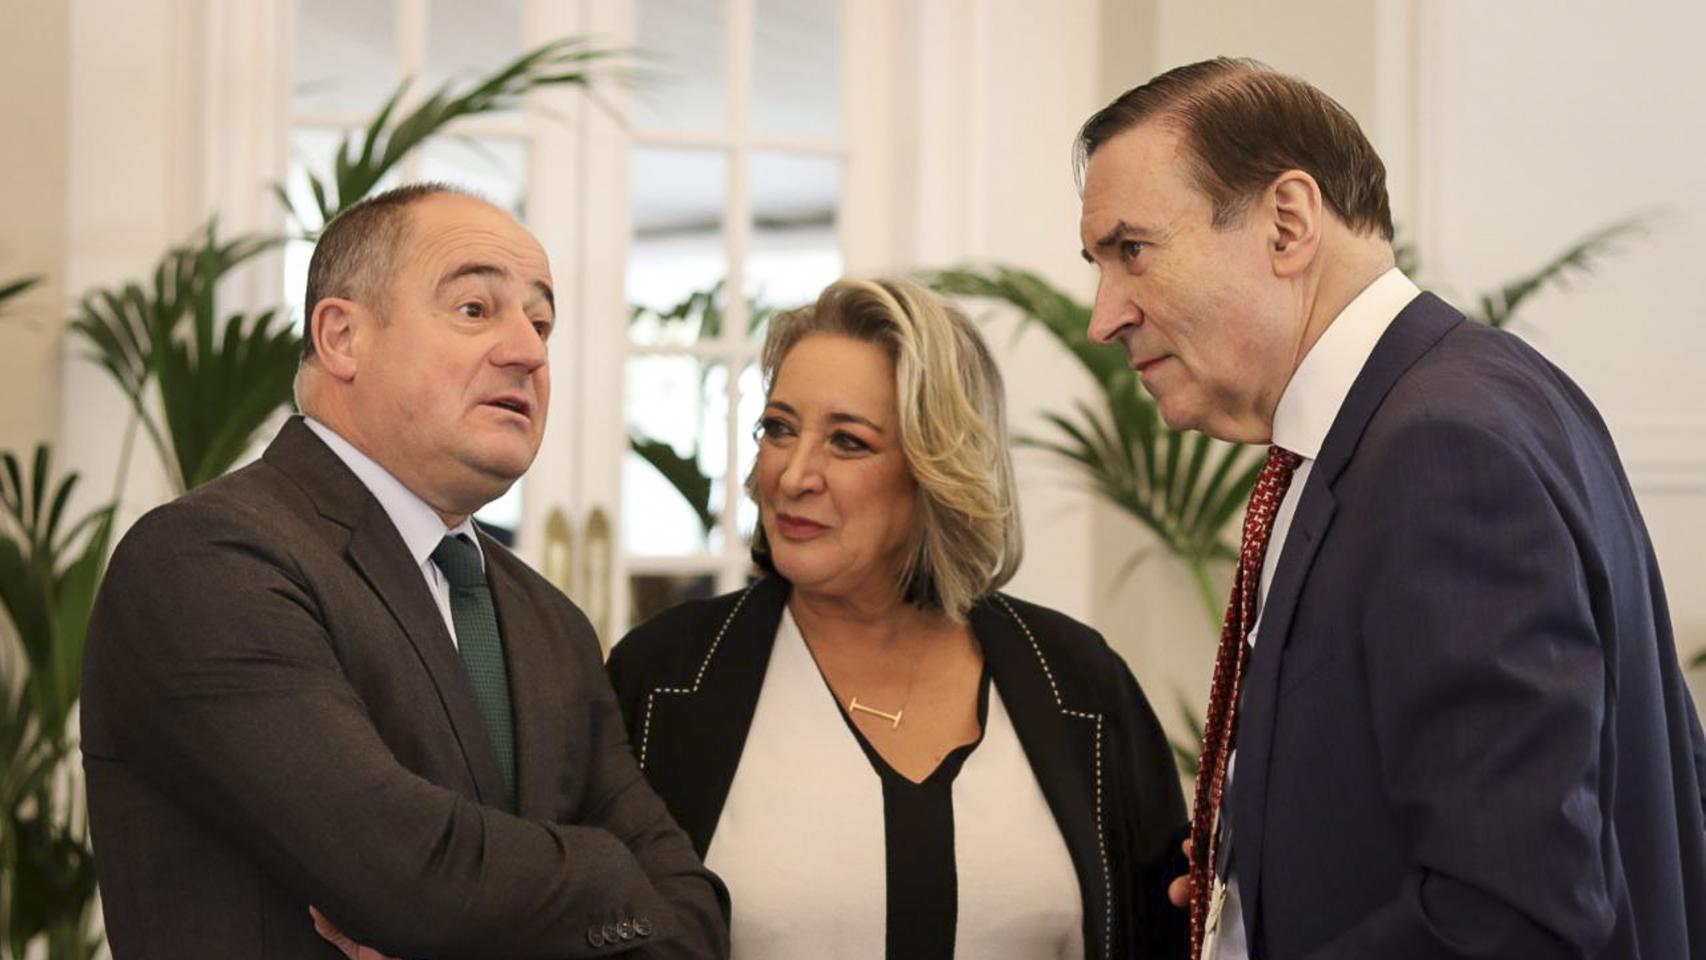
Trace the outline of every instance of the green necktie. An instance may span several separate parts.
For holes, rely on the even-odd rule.
[[[451,584],[450,605],[459,654],[504,779],[507,805],[512,809],[515,790],[515,767],[513,721],[503,646],[491,594],[478,549],[464,536],[446,536],[430,556]]]

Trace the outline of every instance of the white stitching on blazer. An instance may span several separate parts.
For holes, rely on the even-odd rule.
[[[697,672],[691,687],[656,687],[648,695],[639,756],[639,767],[643,772],[646,766],[650,729],[656,695],[661,692],[665,693],[684,694],[697,692],[712,658],[735,617],[759,582],[755,581],[741,595],[725,619],[707,652]]]
[[[1103,815],[1102,739],[1103,717],[1099,714],[1067,709],[1062,702],[1054,676],[1034,636],[1025,622],[1002,595],[997,593],[991,596],[1023,630],[1047,678],[1056,703],[1062,714],[1095,722],[1095,815],[1098,849],[1103,873],[1105,898],[1105,926],[1102,954],[1105,959],[1110,956],[1114,910],[1110,863],[1108,858]]]
[[[1102,954],[1105,959],[1110,956],[1113,929],[1113,896],[1110,864],[1107,853],[1103,812],[1102,741],[1103,718],[1100,714],[1068,709],[1062,702],[1053,673],[1028,625],[1000,593],[990,595],[1026,635],[1048,682],[1057,707],[1063,714],[1095,723],[1095,815],[1098,849],[1103,873],[1105,901],[1105,926]],[[744,591],[725,619],[699,667],[691,687],[657,687],[648,694],[645,720],[643,726],[639,760],[641,770],[645,770],[653,711],[657,693],[687,694],[697,692],[711,660],[734,619],[757,584],[756,582]]]

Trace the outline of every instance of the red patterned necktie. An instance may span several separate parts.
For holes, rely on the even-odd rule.
[[[1303,457],[1273,445],[1254,486],[1243,527],[1241,549],[1215,665],[1196,782],[1191,825],[1192,852],[1190,872],[1192,884],[1190,931],[1192,960],[1201,960],[1220,832],[1217,828],[1236,725],[1238,700],[1249,655],[1247,639],[1255,619],[1260,579],[1277,511]]]

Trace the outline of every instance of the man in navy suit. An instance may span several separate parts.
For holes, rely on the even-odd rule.
[[[1223,718],[1227,749],[1200,780],[1193,877],[1175,883],[1175,903],[1191,902],[1204,958],[1706,958],[1706,738],[1683,680],[1652,546],[1604,422],[1572,381],[1516,337],[1475,324],[1395,270],[1383,165],[1349,113],[1315,88],[1250,61],[1216,60],[1178,68],[1126,93],[1088,120],[1080,134],[1083,248],[1100,273],[1090,335],[1123,346],[1169,426],[1276,448],[1245,534],[1251,605],[1230,618],[1209,719]]]

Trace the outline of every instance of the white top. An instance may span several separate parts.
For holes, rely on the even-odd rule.
[[[450,605],[450,587],[447,580],[430,556],[445,536],[462,534],[474,544],[484,566],[483,551],[470,517],[454,528],[447,528],[435,510],[383,467],[329,427],[310,417],[304,417],[305,423],[357,477],[378,501],[392,522],[421,573],[438,608],[453,645],[457,643]]]
[[[1350,390],[1383,334],[1404,308],[1422,291],[1395,266],[1370,283],[1331,323],[1303,359],[1276,405],[1272,443],[1304,457],[1278,508],[1258,588],[1257,617],[1247,640],[1253,647],[1261,626],[1261,612],[1296,512],[1298,500],[1326,438]],[[1219,937],[1211,960],[1248,960],[1248,951],[1236,875],[1237,861],[1234,855]],[[1229,784],[1236,752],[1229,762]]]
[[[881,958],[886,948],[887,891],[884,790],[881,778],[849,728],[790,613],[784,612],[734,780],[707,852],[706,864],[726,882],[734,905],[731,926],[732,955],[743,960],[797,960],[801,958]],[[955,956],[980,960],[1083,959],[1080,889],[1067,848],[997,693],[991,687],[983,740],[965,761],[951,786],[958,899]]]

